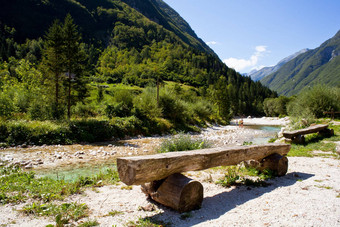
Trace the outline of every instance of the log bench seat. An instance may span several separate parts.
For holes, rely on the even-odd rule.
[[[120,180],[127,185],[142,185],[142,191],[147,194],[150,198],[168,207],[170,207],[180,212],[186,212],[201,207],[203,199],[203,187],[201,183],[181,174],[182,172],[201,170],[219,166],[223,166],[236,165],[244,161],[248,161],[253,160],[259,163],[258,169],[269,169],[275,171],[279,177],[286,174],[288,167],[288,160],[286,156],[290,149],[290,144],[266,144],[268,145],[234,146],[205,149],[190,151],[173,152],[150,155],[117,158],[117,164]]]
[[[328,129],[328,124],[319,124],[317,125],[311,126],[307,128],[293,131],[289,132],[283,132],[283,136],[288,139],[295,143],[297,143],[301,144],[305,143],[305,139],[304,135],[314,133],[318,133],[323,136],[330,136],[334,135],[334,130],[332,129]]]

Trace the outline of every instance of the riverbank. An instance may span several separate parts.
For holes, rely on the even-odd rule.
[[[159,204],[149,201],[141,191],[140,186],[129,187],[122,183],[86,189],[84,193],[67,197],[62,203],[71,203],[86,204],[89,209],[88,216],[72,223],[68,226],[75,226],[90,220],[99,222],[99,226],[135,226],[139,223],[158,223],[164,226],[241,226],[338,226],[340,222],[340,183],[340,160],[334,156],[327,155],[327,157],[288,157],[289,166],[287,175],[266,181],[271,185],[263,187],[234,186],[230,188],[225,188],[214,183],[226,173],[221,169],[212,169],[187,173],[190,177],[200,181],[204,187],[204,199],[201,209],[184,214],[180,214]],[[58,169],[68,166],[75,168],[81,164],[111,162],[118,156],[133,155],[152,153],[162,139],[161,137],[143,137],[111,143],[84,145],[73,145],[72,150],[65,146],[46,146],[26,148],[20,148],[20,150],[0,150],[1,157],[8,151],[16,159],[15,154],[22,158],[26,157],[29,153],[42,156],[45,152],[39,149],[51,149],[46,154],[52,161],[33,167],[37,170],[45,166],[47,171],[56,173],[59,179],[63,178]],[[203,130],[201,134],[192,136],[208,138],[216,146],[231,144],[239,144],[251,133],[251,137],[256,137],[257,128],[262,126],[242,127],[231,125],[227,126],[212,126]],[[45,226],[49,224],[55,224],[55,219],[42,217],[37,214],[27,215],[19,211],[26,205],[32,203],[32,199],[20,204],[7,204],[0,207],[0,225],[9,226]],[[61,153],[61,157],[54,153],[56,149]],[[89,168],[94,172],[94,168]]]
[[[139,186],[126,187],[123,183],[86,190],[84,194],[70,196],[63,202],[85,204],[90,208],[89,217],[70,224],[75,226],[89,220],[95,220],[102,226],[134,226],[139,221],[146,222],[144,218],[149,218],[151,223],[161,223],[165,226],[239,226],[338,226],[340,222],[340,177],[340,164],[338,159],[328,158],[319,158],[289,157],[289,169],[287,175],[269,180],[270,185],[266,187],[260,187],[234,186],[230,188],[225,188],[213,183],[218,174],[217,170],[210,170],[187,173],[193,178],[201,181],[204,187],[204,199],[201,209],[184,214],[180,214],[161,205],[149,201],[141,191]],[[5,226],[43,226],[56,223],[52,218],[45,218],[33,215],[28,216],[15,210],[20,210],[25,204],[14,205],[8,204],[0,207],[0,223]]]
[[[139,155],[153,154],[167,136],[141,137],[142,136],[129,139],[116,141],[110,141],[99,143],[85,144],[38,146],[30,146],[24,147],[20,146],[8,148],[0,150],[0,160],[19,165],[26,169],[33,169],[37,171],[48,172],[52,169],[57,175],[61,170],[85,167],[86,168],[107,165],[113,165],[117,157]],[[230,145],[240,145],[254,141],[260,143],[267,143],[269,137],[275,137],[280,128],[263,129],[249,126],[241,127],[234,125],[228,125],[226,126],[212,126],[202,129],[201,133],[191,135],[194,137],[200,137],[209,141],[216,147]],[[266,118],[254,118],[247,121],[254,125],[258,125],[259,122],[264,123]],[[268,118],[267,123],[272,124],[279,123],[279,119]]]

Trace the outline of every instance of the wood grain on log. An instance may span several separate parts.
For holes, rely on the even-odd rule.
[[[147,194],[154,200],[166,206],[174,209],[180,212],[180,213],[189,211],[200,208],[203,200],[203,187],[201,183],[185,176],[181,174],[176,173],[166,178],[160,185],[155,187],[154,183],[149,183],[142,186],[143,192]]]
[[[263,159],[260,164],[260,170],[269,169],[275,172],[279,176],[283,176],[287,173],[288,167],[288,161],[287,157],[279,155],[280,154],[273,154]]]
[[[283,136],[287,138],[291,138],[295,137],[299,135],[303,135],[307,134],[314,133],[327,129],[328,125],[329,124],[321,124],[317,125],[311,126],[310,127],[303,129],[293,131],[289,132],[283,132]]]
[[[237,146],[214,148],[190,151],[163,153],[154,155],[117,158],[117,162],[118,170],[121,181],[128,185],[139,185],[145,183],[163,179],[175,173],[179,173],[189,171],[201,170],[213,167],[220,166],[236,165],[243,161],[252,160],[260,161],[264,158],[275,153],[285,156],[290,150],[290,145],[286,144],[269,144],[267,145]]]

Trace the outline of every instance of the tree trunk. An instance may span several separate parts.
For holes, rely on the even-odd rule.
[[[69,72],[69,76],[68,81],[69,79],[68,83],[69,81],[68,86],[68,114],[67,112],[68,116],[68,120],[70,120],[71,115],[70,111],[71,105],[71,73],[69,70],[68,74]]]
[[[142,185],[142,191],[148,195],[154,200],[166,206],[174,209],[181,213],[190,211],[196,209],[200,209],[203,199],[203,187],[201,183],[185,176],[177,173],[172,175],[168,177],[164,180],[150,183]]]

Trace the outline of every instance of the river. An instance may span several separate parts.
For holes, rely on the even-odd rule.
[[[0,150],[0,160],[18,164],[24,168],[29,170],[33,169],[37,175],[67,180],[74,179],[80,176],[87,176],[98,173],[106,168],[112,168],[117,157],[126,156],[154,154],[157,148],[167,136],[157,136],[153,137],[142,137],[132,138],[127,140],[113,141],[91,144],[58,145],[48,146],[33,146],[26,148],[16,147]],[[226,126],[212,126],[202,130],[201,134],[193,134],[192,137],[201,137],[211,142],[214,147],[233,145],[241,145],[245,143],[260,144],[267,143],[270,138],[274,138],[280,130],[281,126],[251,125],[245,125],[243,128],[236,125],[230,125]]]

